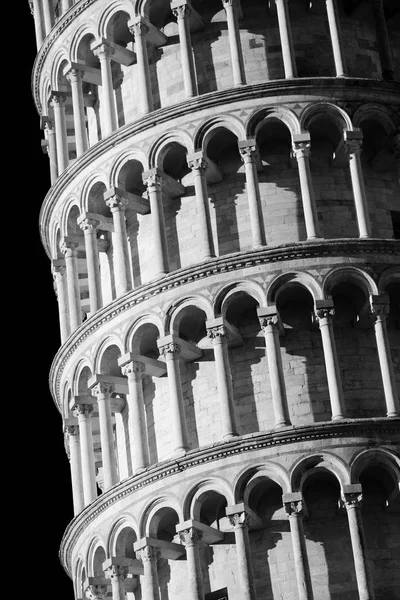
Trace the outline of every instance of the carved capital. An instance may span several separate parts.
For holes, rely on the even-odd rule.
[[[344,143],[343,148],[346,153],[346,154],[350,155],[359,153],[361,150],[362,144],[362,140],[360,139],[354,139],[350,140],[346,140]]]
[[[384,319],[389,315],[390,311],[390,301],[381,301],[377,300],[371,300],[370,309],[370,315],[373,320],[376,320],[379,316],[379,318]]]
[[[343,497],[343,501],[346,508],[346,509],[359,508],[360,508],[362,500],[362,493],[360,492],[352,492],[348,493],[344,493],[342,497]]]
[[[307,142],[296,142],[292,144],[293,153],[297,160],[301,158],[309,158],[311,153],[310,148],[311,150],[311,145],[309,141],[305,141]]]
[[[103,42],[96,46],[97,47],[92,48],[93,54],[101,60],[103,60],[109,58],[113,55],[115,51],[113,47],[109,45],[106,41],[103,41]]]
[[[125,209],[128,204],[128,199],[124,197],[117,194],[114,194],[116,195],[111,196],[105,200],[106,205],[109,207],[112,212],[118,210],[125,210]]]
[[[260,325],[264,332],[279,325],[280,321],[277,312],[276,314],[272,314],[266,315],[259,317],[259,321]]]
[[[182,4],[184,5],[177,6],[172,9],[172,12],[175,17],[179,20],[180,19],[187,19],[190,17],[191,11],[190,7],[186,4]]]
[[[196,171],[204,172],[206,171],[208,167],[208,163],[204,157],[200,157],[189,158],[187,161],[188,167],[193,171],[198,170]]]
[[[256,146],[254,145],[250,145],[248,146],[240,147],[239,150],[242,160],[245,164],[250,162],[253,163],[257,160],[258,156],[258,150]]]
[[[156,191],[161,191],[163,186],[166,184],[160,174],[155,173],[148,176],[143,179],[143,182],[149,190],[152,188],[158,190]]]
[[[77,82],[82,81],[84,75],[84,71],[79,69],[73,68],[71,68],[66,74],[66,78],[71,84]]]
[[[212,340],[218,339],[219,340],[228,340],[229,336],[228,330],[226,329],[224,325],[216,325],[218,326],[212,327],[207,329],[207,336]]]
[[[44,125],[44,129],[45,135],[54,133],[54,125],[52,120],[51,119],[47,119]]]
[[[93,405],[89,404],[75,404],[72,411],[74,416],[79,418],[79,416],[88,417],[90,416],[93,411]]]
[[[65,433],[68,437],[73,436],[78,436],[79,434],[79,427],[76,425],[67,425],[64,427],[64,431]]]
[[[177,343],[173,342],[171,342],[160,348],[159,347],[160,355],[161,355],[165,358],[172,355],[173,356],[178,356],[181,352],[181,348]]]
[[[133,379],[135,374],[140,376],[146,372],[146,366],[144,363],[137,361],[130,361],[121,367],[121,370],[123,375],[128,377],[128,379]]]
[[[284,502],[284,508],[286,513],[288,517],[294,516],[298,517],[303,515],[303,504],[301,500],[293,500],[295,501],[288,502]]]
[[[106,596],[107,592],[108,591],[107,586],[101,585],[90,585],[86,588],[85,592],[86,596],[90,600],[101,600]]]
[[[104,573],[106,578],[111,580],[116,579],[125,579],[127,576],[129,572],[129,568],[128,566],[118,565],[112,565],[105,569]]]
[[[143,20],[138,20],[138,21],[129,25],[129,30],[130,32],[133,36],[135,38],[138,36],[143,36],[147,34],[149,30],[149,28]]]
[[[78,224],[81,229],[85,232],[91,232],[96,230],[99,226],[99,221],[95,219],[85,218],[83,218],[78,220]]]
[[[315,315],[316,319],[318,322],[324,319],[331,317],[335,314],[335,311],[333,307],[324,307],[322,308],[317,308],[315,311]]]
[[[232,526],[236,529],[237,528],[245,527],[250,525],[250,516],[244,511],[233,514],[227,516],[231,525]]]
[[[60,246],[59,244],[60,249],[63,254],[72,253],[76,253],[77,250],[79,246],[79,243],[75,240],[68,238],[63,238],[60,242]]]
[[[237,0],[222,0],[222,4],[224,8],[227,8],[231,7],[233,8],[237,8]]]
[[[201,540],[203,535],[201,531],[193,527],[188,528],[179,532],[179,538],[181,543],[186,546],[192,546],[199,543]]]
[[[52,271],[54,281],[57,283],[61,282],[66,272],[66,267],[63,265],[59,265],[57,266],[53,266]]]
[[[53,91],[51,94],[51,101],[50,101],[53,108],[58,108],[64,105],[66,98],[67,97],[65,93],[57,91]]]
[[[146,546],[136,552],[136,558],[142,562],[146,562],[159,559],[161,555],[161,551],[159,548],[152,546]]]
[[[107,397],[111,395],[115,390],[115,388],[114,384],[107,382],[100,381],[102,382],[97,382],[91,389],[93,394],[99,399],[100,395],[102,398],[103,396]]]

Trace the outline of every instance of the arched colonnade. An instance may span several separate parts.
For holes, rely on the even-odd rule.
[[[95,536],[87,546],[86,555],[77,554],[72,565],[77,600],[93,593],[96,598],[103,598],[111,587],[113,600],[136,598],[139,591],[146,600],[159,600],[171,570],[171,561],[179,561],[173,568],[174,577],[184,579],[189,600],[201,600],[209,589],[208,571],[204,564],[210,569],[219,562],[218,546],[233,542],[235,550],[233,557],[222,554],[228,584],[233,572],[243,600],[256,600],[256,583],[263,589],[267,581],[266,575],[276,559],[274,547],[269,544],[268,561],[264,550],[259,557],[257,549],[264,546],[260,536],[267,535],[269,530],[280,531],[280,543],[293,558],[287,562],[286,570],[296,580],[299,597],[303,600],[311,597],[320,590],[317,582],[323,578],[320,572],[314,574],[315,531],[320,529],[318,507],[323,506],[325,527],[329,527],[328,500],[336,506],[334,521],[342,553],[348,553],[347,569],[360,598],[372,597],[382,583],[374,580],[379,574],[379,554],[374,546],[370,531],[377,506],[377,490],[382,489],[379,516],[382,528],[393,513],[398,512],[400,461],[390,450],[370,449],[355,452],[348,465],[334,452],[311,453],[296,459],[286,468],[272,461],[254,465],[234,474],[232,481],[213,476],[194,485],[190,484],[178,497],[172,493],[157,497],[134,514],[127,510],[110,525],[103,536]],[[319,542],[319,551],[323,557],[334,566],[334,555],[323,549],[324,544]],[[275,573],[274,584],[278,586],[283,574]],[[261,558],[260,568],[255,579],[254,570]],[[347,528],[341,520],[343,514],[347,515]],[[212,559],[207,553],[208,546],[213,548]],[[286,519],[289,524],[288,528],[281,519]]]

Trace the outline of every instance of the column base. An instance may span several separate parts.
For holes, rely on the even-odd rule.
[[[306,238],[306,242],[311,242],[317,240],[321,240],[325,239],[321,236],[311,236]]]
[[[331,421],[335,421],[342,420],[350,418],[345,415],[336,415],[331,417]]]
[[[274,428],[277,429],[285,427],[291,427],[292,425],[290,421],[282,421],[284,422],[280,422],[276,423]]]
[[[400,414],[395,412],[391,413],[387,413],[386,417],[389,418],[400,418]]]
[[[227,440],[237,437],[238,437],[238,433],[236,432],[231,432],[222,436],[222,439]]]

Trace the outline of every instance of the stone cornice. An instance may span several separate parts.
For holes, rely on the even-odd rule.
[[[394,82],[383,82],[369,79],[317,78],[305,78],[290,80],[278,80],[208,93],[152,112],[138,120],[123,126],[90,148],[80,157],[68,166],[56,180],[44,199],[39,216],[39,226],[42,243],[50,259],[50,249],[49,232],[52,210],[69,182],[75,180],[86,167],[91,166],[96,159],[107,154],[112,148],[128,140],[132,144],[132,137],[178,117],[182,121],[186,115],[192,118],[194,113],[221,105],[276,96],[304,95],[309,99],[319,94],[326,95],[331,101],[333,97],[337,100],[345,93],[345,100],[366,103],[370,101],[380,101],[384,94],[386,104],[391,102],[395,105],[400,104],[400,83]]]
[[[369,445],[378,446],[382,444],[398,444],[400,440],[400,419],[375,418],[373,419],[357,419],[332,422],[316,423],[312,425],[293,426],[281,430],[249,434],[226,442],[218,442],[200,449],[190,451],[183,457],[166,460],[148,468],[145,472],[131,477],[116,485],[99,496],[94,502],[75,517],[67,527],[60,545],[59,558],[69,576],[71,577],[71,561],[73,549],[79,537],[88,525],[107,509],[118,501],[155,482],[196,466],[240,454],[259,450],[265,448],[315,440],[352,438],[352,446],[355,442],[354,438],[368,439]]]
[[[380,255],[384,257],[389,255],[400,256],[400,241],[394,240],[370,239],[352,239],[319,240],[312,242],[301,242],[293,244],[287,244],[255,251],[237,253],[213,259],[204,263],[177,270],[157,280],[141,286],[121,296],[92,315],[73,332],[58,351],[54,359],[50,370],[49,379],[50,390],[57,406],[61,413],[60,382],[62,373],[69,359],[84,341],[105,323],[109,322],[123,313],[153,297],[171,289],[179,287],[216,275],[270,263],[274,263],[288,260],[305,259],[315,257],[353,256],[362,255],[370,260],[371,255]]]

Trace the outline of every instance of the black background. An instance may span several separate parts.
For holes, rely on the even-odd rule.
[[[51,364],[60,344],[58,312],[50,261],[41,243],[39,228],[39,212],[50,185],[48,156],[42,153],[41,141],[44,137],[31,89],[31,77],[36,51],[34,23],[27,0],[16,3],[20,12],[15,23],[22,32],[19,42],[14,38],[9,42],[19,52],[14,64],[9,63],[8,84],[3,87],[3,117],[6,121],[7,140],[3,138],[3,149],[7,156],[3,179],[11,183],[8,201],[2,207],[6,209],[7,229],[10,236],[3,240],[12,256],[8,253],[12,294],[8,296],[9,286],[2,290],[6,293],[5,328],[8,318],[16,326],[12,336],[13,350],[7,361],[13,374],[13,383],[7,393],[15,399],[4,414],[11,418],[11,431],[16,432],[12,423],[18,423],[18,435],[11,436],[11,447],[2,451],[13,459],[6,463],[12,474],[14,494],[8,496],[9,512],[22,529],[12,536],[16,547],[13,562],[22,580],[16,583],[17,594],[37,595],[44,599],[73,600],[74,596],[72,582],[66,574],[58,558],[59,547],[65,529],[73,517],[73,512],[69,462],[65,452],[61,417],[51,395],[48,380]],[[5,100],[9,109],[4,111]]]

